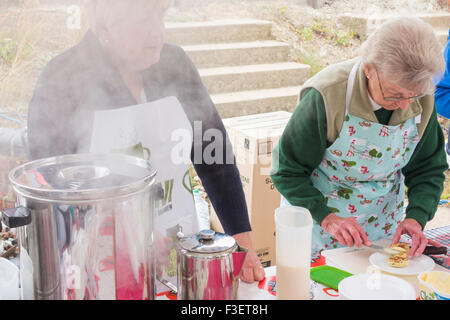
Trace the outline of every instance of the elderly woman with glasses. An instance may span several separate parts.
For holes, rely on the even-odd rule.
[[[371,246],[373,241],[388,238],[395,244],[403,234],[407,234],[413,239],[409,257],[421,255],[428,242],[422,231],[427,222],[433,218],[443,189],[444,171],[448,168],[445,154],[443,133],[437,119],[433,94],[435,88],[433,78],[444,70],[442,47],[434,34],[432,27],[418,19],[404,17],[384,22],[362,45],[362,56],[327,67],[305,83],[302,88],[298,105],[273,153],[272,177],[276,187],[282,195],[282,205],[306,207],[313,215],[313,252],[344,246]],[[405,199],[405,185],[407,189],[407,203]]]

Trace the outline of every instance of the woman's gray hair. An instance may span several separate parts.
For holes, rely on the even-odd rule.
[[[84,0],[84,6],[87,20],[90,27],[95,34],[97,33],[99,27],[103,26],[108,25],[114,21],[118,16],[122,17],[127,13],[126,9],[133,5],[140,3],[157,6],[158,4],[164,8],[168,8],[171,4],[173,0]]]
[[[382,73],[392,82],[401,87],[415,92],[419,94],[432,94],[435,89],[433,78],[445,70],[445,63],[443,55],[443,48],[436,36],[431,26],[418,18],[408,17],[402,17],[389,20],[384,23],[373,33],[368,38],[363,44],[361,48],[362,64],[373,64],[378,71]]]

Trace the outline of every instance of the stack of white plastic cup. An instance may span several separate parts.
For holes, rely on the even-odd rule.
[[[291,206],[288,206],[275,209],[276,239],[276,285],[277,299],[288,300],[308,300],[310,297],[310,273],[311,253],[312,231],[313,222],[310,212],[306,208]]]

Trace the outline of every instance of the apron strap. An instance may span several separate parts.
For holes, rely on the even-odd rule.
[[[349,106],[351,97],[353,92],[354,82],[356,77],[356,73],[360,64],[361,60],[359,59],[354,65],[350,73],[348,80],[346,95],[346,114],[348,114],[349,110]]]

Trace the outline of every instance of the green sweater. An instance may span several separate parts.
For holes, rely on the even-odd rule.
[[[271,176],[277,189],[292,205],[308,208],[318,225],[331,212],[325,204],[323,194],[314,187],[310,178],[312,172],[322,161],[326,150],[331,144],[327,139],[327,125],[324,102],[322,96],[316,89],[311,88],[302,98],[288,123],[280,140],[273,153],[279,159],[273,159],[279,166],[273,166]],[[413,218],[424,227],[428,221],[433,218],[443,189],[444,173],[448,168],[444,146],[445,142],[442,130],[438,122],[436,110],[434,110],[426,129],[409,162],[402,170],[407,188],[408,204],[406,211],[406,218]],[[379,123],[387,125],[393,112],[382,108],[374,112]]]

